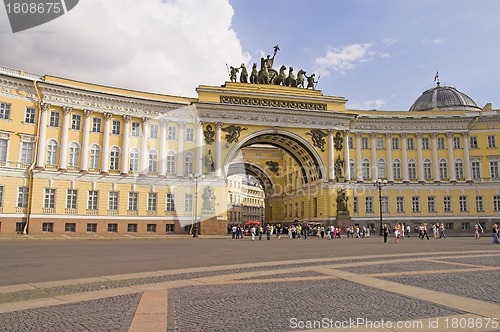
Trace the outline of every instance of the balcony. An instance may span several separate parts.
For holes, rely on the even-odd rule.
[[[55,214],[56,212],[55,208],[42,208],[42,213],[45,214]]]
[[[98,215],[99,210],[95,209],[87,209],[86,211],[86,215]]]
[[[66,208],[65,210],[65,214],[72,214],[76,215],[77,213],[77,209],[73,208]]]

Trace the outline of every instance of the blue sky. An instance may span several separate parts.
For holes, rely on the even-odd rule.
[[[271,52],[274,45],[278,44],[281,50],[275,60],[275,69],[282,64],[322,76],[317,86],[326,95],[344,96],[348,100],[347,109],[407,110],[426,88],[434,86],[433,78],[438,69],[442,85],[451,85],[473,98],[480,107],[491,101],[494,108],[500,108],[499,77],[500,1],[494,0],[269,0],[141,0],[84,0],[68,13],[44,25],[13,34],[8,23],[4,6],[0,6],[0,65],[37,73],[138,90],[194,97],[197,85],[220,85],[228,80],[226,65],[250,64],[260,61],[260,57]]]

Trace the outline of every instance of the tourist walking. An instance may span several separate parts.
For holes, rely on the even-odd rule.
[[[253,241],[255,240],[256,230],[255,226],[252,226],[251,230],[249,231],[251,231],[252,241]]]
[[[480,237],[479,230],[481,230],[481,233],[484,233],[484,231],[482,227],[479,223],[476,223],[474,227],[475,232],[474,237],[475,239],[479,239]]]
[[[389,232],[389,230],[386,224],[383,224],[383,229],[384,243],[387,243],[387,239]]]
[[[411,227],[408,225],[406,227],[406,234],[407,238],[410,238]]]
[[[443,238],[446,239],[445,228],[443,223],[442,222],[439,226],[439,229],[440,233],[439,238]]]
[[[423,240],[425,236],[429,241],[429,237],[427,233],[427,225],[425,222],[422,227],[422,235],[421,239]]]
[[[499,235],[498,231],[499,233],[498,225],[495,223],[493,226],[493,239],[492,243],[496,244],[500,244]]]

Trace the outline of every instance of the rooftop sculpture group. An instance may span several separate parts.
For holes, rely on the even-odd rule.
[[[314,89],[319,80],[315,80],[315,75],[314,73],[309,76],[306,75],[306,71],[302,70],[302,69],[297,72],[297,76],[293,73],[294,67],[288,67],[288,76],[286,73],[287,67],[283,64],[278,71],[273,68],[275,56],[280,49],[278,45],[273,47],[274,51],[273,56],[267,55],[266,59],[262,56],[260,70],[257,70],[257,63],[253,63],[252,69],[250,75],[244,63],[239,67],[230,66],[228,69],[231,82],[237,82],[237,75],[241,69],[241,73],[239,79],[240,83],[265,84],[271,84],[295,87],[309,88]],[[306,81],[308,85],[304,85]]]

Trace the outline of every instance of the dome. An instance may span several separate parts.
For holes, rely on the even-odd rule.
[[[441,86],[438,84],[437,86],[424,91],[422,95],[416,100],[410,108],[409,111],[430,111],[436,108],[441,111],[480,111],[481,109],[470,97],[454,88],[447,86]]]

